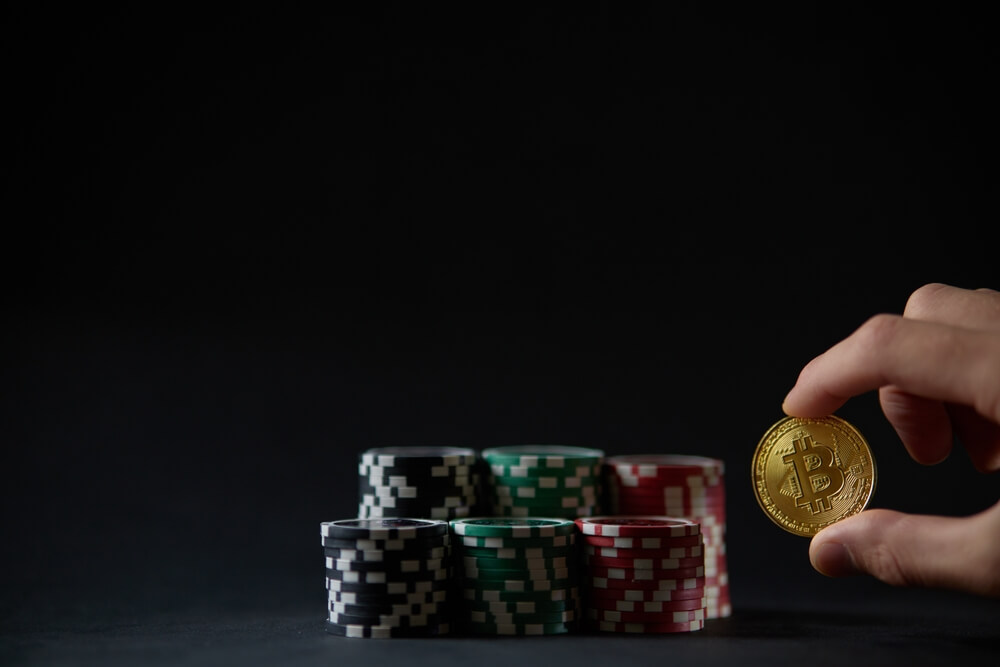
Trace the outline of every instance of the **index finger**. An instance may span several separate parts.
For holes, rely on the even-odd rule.
[[[993,333],[884,314],[872,317],[848,337],[811,361],[801,371],[796,383],[784,400],[782,408],[787,414],[804,417],[819,417],[831,414],[854,396],[889,385],[914,395],[950,403],[969,405],[985,418],[1000,422],[1000,337]]]

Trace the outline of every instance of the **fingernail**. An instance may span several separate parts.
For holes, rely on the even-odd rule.
[[[813,559],[813,567],[823,574],[830,577],[838,577],[854,575],[860,573],[847,547],[842,543],[830,541],[820,545],[815,551]]]

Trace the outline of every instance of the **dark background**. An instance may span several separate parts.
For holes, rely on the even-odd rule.
[[[716,456],[727,462],[729,568],[735,615],[697,641],[729,640],[714,657],[770,660],[786,638],[815,661],[823,653],[810,638],[851,635],[895,648],[920,635],[923,656],[978,650],[1000,639],[968,621],[996,618],[997,608],[970,597],[893,589],[866,580],[830,581],[810,569],[805,539],[783,533],[757,508],[750,483],[750,456],[803,365],[877,312],[901,312],[909,293],[926,282],[998,288],[994,185],[996,73],[985,14],[966,3],[890,8],[804,2],[764,7],[685,3],[466,5],[403,3],[361,9],[105,8],[4,5],[4,90],[3,375],[0,420],[3,428],[0,653],[5,662],[248,660],[247,646],[279,663],[326,659],[318,522],[356,515],[356,456],[368,447],[409,444],[469,446],[551,443],[599,447],[609,454],[661,452]],[[997,501],[997,480],[976,474],[961,448],[939,467],[922,468],[907,457],[871,394],[853,399],[839,413],[861,428],[875,451],[880,475],[872,506],[953,515],[973,513]],[[858,618],[878,600],[930,623],[931,640],[919,623]],[[970,610],[957,639],[933,619]],[[340,642],[333,649],[364,652],[372,642]]]

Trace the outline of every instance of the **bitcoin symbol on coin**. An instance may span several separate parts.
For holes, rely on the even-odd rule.
[[[774,522],[789,532],[810,537],[824,527],[864,509],[870,500],[876,481],[876,468],[868,443],[854,427],[840,417],[830,416],[820,419],[786,417],[771,427],[759,442],[753,458],[752,472],[755,495],[760,506]]]
[[[845,478],[843,472],[834,465],[834,451],[830,448],[814,442],[812,436],[807,434],[800,434],[800,436],[792,441],[795,452],[782,457],[783,462],[794,466],[798,478],[801,491],[796,501],[796,506],[807,508],[814,514],[832,509],[831,498],[837,495],[843,487]],[[802,479],[807,479],[809,484],[802,484]]]

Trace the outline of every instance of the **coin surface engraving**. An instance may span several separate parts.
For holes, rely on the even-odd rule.
[[[774,424],[763,436],[757,446],[752,463],[752,476],[755,495],[760,506],[772,521],[789,532],[804,536],[812,536],[822,528],[861,511],[868,505],[875,487],[877,476],[875,462],[867,442],[856,428],[841,418],[832,415],[822,418],[786,417]]]

